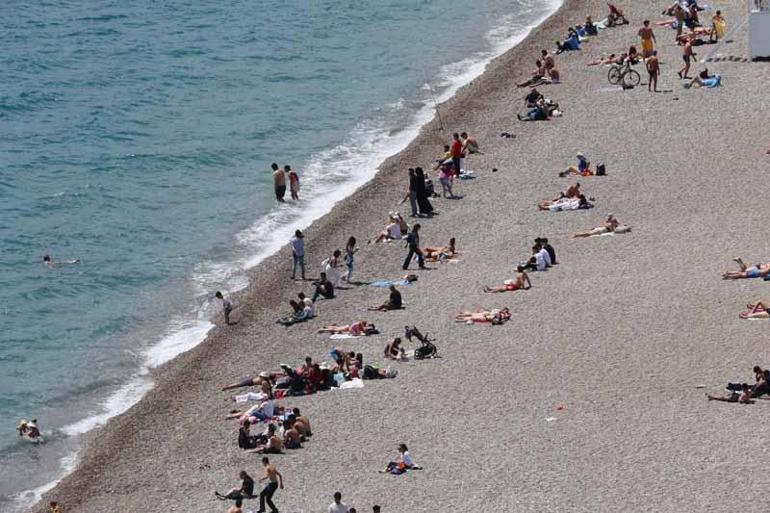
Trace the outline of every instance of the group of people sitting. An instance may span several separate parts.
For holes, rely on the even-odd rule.
[[[551,200],[543,200],[538,203],[538,207],[540,210],[552,212],[585,209],[593,208],[593,205],[580,190],[580,183],[575,183],[566,190],[560,193],[560,196]]]
[[[755,399],[770,393],[770,369],[763,369],[759,366],[754,366],[753,370],[755,382],[752,386],[747,383],[728,383],[726,387],[728,394],[727,396],[718,396],[707,394],[709,400],[747,404],[753,403]]]
[[[555,65],[555,61],[553,57],[547,50],[543,49],[541,52],[541,59],[536,60],[536,67],[531,73],[531,78],[524,82],[516,85],[518,87],[534,87],[543,84],[556,84],[560,82],[560,74]]]

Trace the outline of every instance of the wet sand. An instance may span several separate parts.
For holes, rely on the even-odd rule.
[[[643,18],[657,19],[663,5],[620,2],[632,24],[603,31],[580,50],[555,57],[565,83],[541,89],[563,106],[564,117],[544,123],[516,122],[525,91],[512,86],[527,76],[541,48],[548,48],[587,13],[602,19],[607,6],[599,1],[568,0],[562,8],[519,45],[492,63],[484,74],[441,107],[444,131],[433,121],[406,150],[383,163],[377,177],[306,230],[309,274],[352,234],[365,243],[356,257],[355,280],[398,279],[405,251],[400,244],[365,245],[381,229],[388,210],[401,209],[408,166],[428,169],[453,131],[468,130],[485,151],[466,160],[478,178],[456,184],[460,200],[433,200],[439,215],[421,220],[423,245],[443,245],[450,236],[457,237],[460,261],[417,272],[418,282],[402,289],[406,309],[387,313],[365,312],[366,306],[384,302],[387,290],[363,286],[341,291],[337,299],[319,302],[317,319],[287,329],[274,322],[288,311],[288,299],[311,285],[289,280],[291,256],[287,247],[254,270],[250,287],[237,300],[236,325],[217,328],[204,343],[157,370],[155,388],[138,404],[94,434],[77,469],[44,497],[60,501],[68,512],[226,511],[212,493],[236,486],[239,469],[260,477],[259,458],[237,449],[237,424],[223,419],[232,406],[220,386],[285,362],[298,366],[305,355],[324,360],[334,345],[363,352],[366,360],[379,362],[387,337],[402,335],[404,324],[414,324],[436,338],[442,359],[396,364],[400,375],[394,380],[367,381],[364,390],[333,391],[280,402],[299,407],[312,420],[315,436],[302,449],[271,458],[285,477],[286,488],[275,495],[281,512],[324,511],[337,489],[361,512],[379,503],[385,511],[761,511],[766,509],[767,455],[763,447],[769,403],[739,405],[707,402],[703,392],[720,393],[726,381],[750,381],[752,365],[770,365],[766,321],[739,321],[737,314],[747,302],[770,295],[762,280],[721,281],[720,272],[736,267],[730,258],[740,255],[752,262],[770,258],[770,228],[762,183],[768,164],[767,64],[725,60],[708,66],[725,77],[725,86],[717,90],[683,89],[674,75],[682,60],[672,31],[656,28],[662,64],[661,94],[647,93],[646,86],[623,92],[608,85],[605,67],[586,67],[588,61],[639,43],[636,34]],[[546,213],[536,210],[537,200],[552,198],[576,180],[557,177],[579,150],[607,166],[608,176],[579,179],[597,208],[576,212]],[[511,277],[537,236],[547,236],[556,248],[559,264],[545,273],[532,273],[532,290],[490,295],[481,290]],[[380,328],[381,336],[336,342],[314,332],[324,324],[350,322],[367,318]],[[503,326],[468,326],[451,320],[460,309],[509,306],[514,318]],[[424,470],[397,477],[378,474],[402,441]],[[575,240],[570,235],[599,225],[609,211],[634,229],[630,234]],[[747,55],[745,30],[717,52],[742,58]],[[744,6],[718,1],[730,28],[745,17]],[[516,139],[499,138],[503,131],[515,133]],[[711,46],[695,48],[702,57]]]

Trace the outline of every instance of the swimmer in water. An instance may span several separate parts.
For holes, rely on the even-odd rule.
[[[59,262],[54,262],[53,258],[49,254],[45,254],[43,258],[43,262],[46,267],[53,268],[60,267],[66,265],[80,264],[80,259],[75,259],[63,260]]]

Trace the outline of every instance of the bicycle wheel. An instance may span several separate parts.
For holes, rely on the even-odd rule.
[[[621,79],[621,71],[619,66],[612,65],[608,72],[608,80],[610,84],[615,85],[619,83]]]
[[[641,78],[639,73],[633,69],[629,69],[626,73],[624,73],[622,77],[623,79],[623,84],[627,87],[634,87],[639,85]]]

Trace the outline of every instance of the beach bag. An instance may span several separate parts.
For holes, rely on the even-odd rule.
[[[605,176],[606,174],[606,169],[605,164],[601,162],[597,164],[596,169],[596,176]]]

